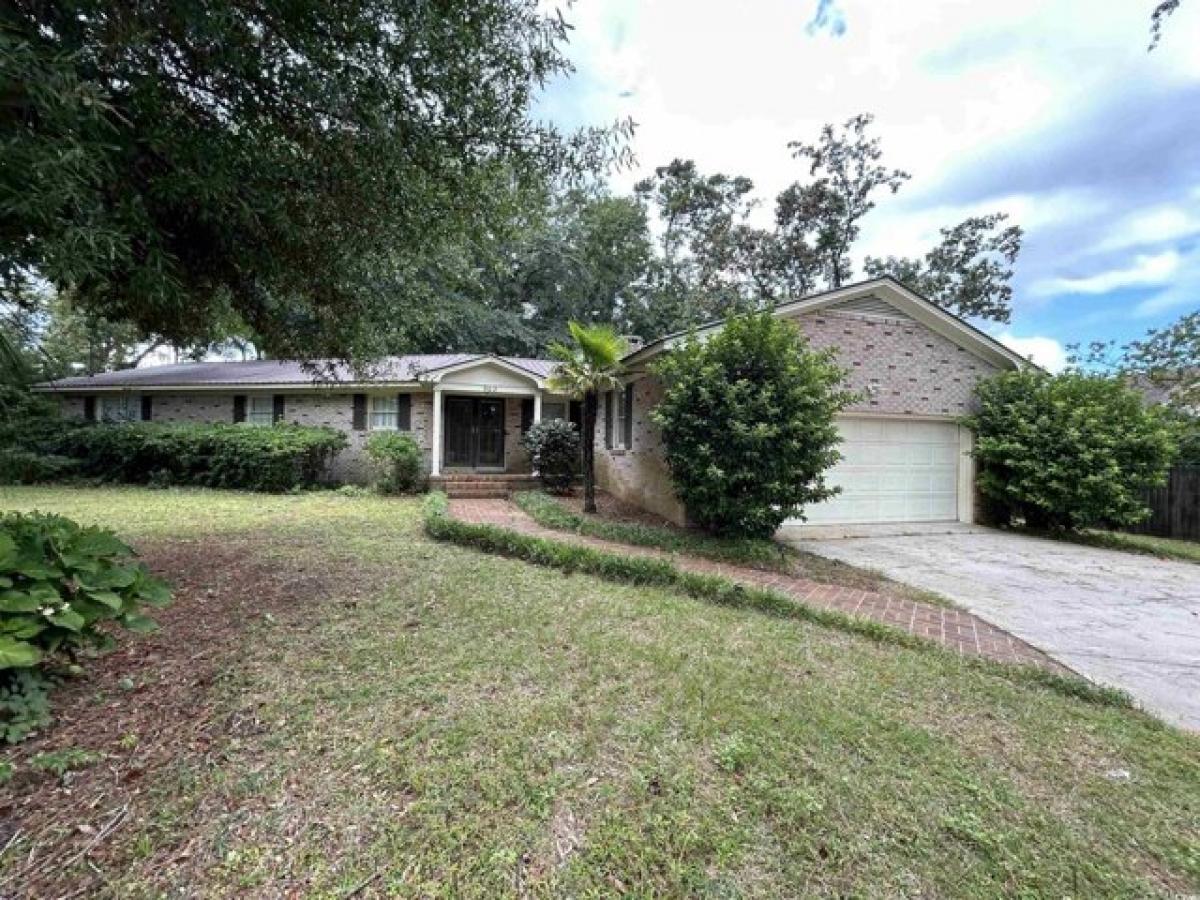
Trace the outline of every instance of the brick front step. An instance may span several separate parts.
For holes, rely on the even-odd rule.
[[[520,483],[534,484],[538,481],[535,476],[528,474],[451,472],[443,472],[443,474],[429,478],[431,484],[454,483],[501,483],[505,484]]]
[[[430,479],[430,487],[442,490],[451,498],[460,499],[505,499],[515,490],[526,490],[536,486],[538,479],[529,475],[464,473],[465,474],[451,473]]]
[[[443,487],[448,497],[452,499],[494,499],[507,500],[511,492],[505,487],[474,487],[458,485],[448,485]]]

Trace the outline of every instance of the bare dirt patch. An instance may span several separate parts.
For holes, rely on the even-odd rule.
[[[252,644],[244,639],[250,629],[272,621],[286,627],[329,596],[335,584],[344,589],[347,573],[296,563],[271,563],[260,541],[247,536],[226,543],[208,540],[143,543],[143,561],[173,586],[175,603],[155,613],[161,629],[147,636],[120,634],[116,650],[87,662],[84,676],[64,683],[52,696],[54,722],[48,730],[5,753],[17,774],[0,789],[0,846],[12,852],[0,876],[0,896],[48,896],[68,867],[85,864],[94,877],[71,880],[71,887],[86,892],[89,885],[101,885],[112,837],[124,826],[151,813],[147,798],[153,775],[181,763],[202,764],[218,751],[229,730],[253,727],[253,723],[222,720],[216,688],[237,666]],[[29,765],[35,755],[85,750],[92,764],[59,777]]]

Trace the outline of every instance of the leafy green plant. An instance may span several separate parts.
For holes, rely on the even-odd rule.
[[[70,457],[52,454],[44,454],[22,449],[0,449],[0,484],[33,484],[62,481],[70,478],[79,473],[80,467],[79,461]]]
[[[551,492],[562,493],[569,490],[579,467],[580,457],[580,434],[573,423],[559,419],[548,419],[533,424],[521,438],[521,444],[529,454],[533,468],[545,488]]]
[[[62,657],[74,662],[82,648],[110,646],[113,639],[102,623],[113,622],[135,631],[149,631],[156,625],[141,612],[145,606],[165,606],[172,598],[166,585],[132,560],[133,551],[107,530],[79,525],[63,517],[35,513],[30,515],[10,514],[0,517],[0,686],[4,687],[1,724],[7,740],[18,739],[45,720],[41,697],[46,683],[37,684],[40,675],[27,671],[40,664],[44,666]]]
[[[422,465],[422,455],[420,449],[412,437],[406,433],[381,431],[371,435],[366,442],[365,451],[375,471],[375,485],[380,492],[387,494],[408,493],[414,491],[419,484]]]
[[[830,352],[813,352],[795,326],[766,312],[731,316],[721,331],[705,342],[692,334],[680,348],[666,355],[655,369],[665,383],[665,397],[651,414],[662,430],[666,458],[677,493],[695,522],[721,535],[769,538],[785,519],[802,515],[804,505],[827,499],[837,491],[825,485],[824,474],[838,459],[835,417],[855,396],[840,389],[843,375]]]
[[[166,486],[171,484],[277,492],[317,485],[325,476],[331,459],[349,444],[345,434],[333,428],[279,424],[269,427],[226,424],[176,424],[135,422],[115,424],[98,424],[64,433],[57,444],[57,451],[80,460],[81,474],[110,481]]]
[[[72,747],[56,751],[38,753],[30,759],[30,766],[35,769],[53,774],[60,778],[69,772],[83,769],[92,766],[101,759],[101,755],[87,750]]]
[[[1116,378],[1072,372],[1053,376],[1036,370],[1005,373],[980,384],[976,389],[979,411],[965,421],[976,432],[975,455],[981,466],[979,489],[998,507],[1001,518],[1020,515],[1028,526],[1056,530],[1075,530],[1093,526],[1133,524],[1148,514],[1140,495],[1146,488],[1163,483],[1176,449],[1173,429],[1164,410],[1146,405],[1141,395]]]
[[[582,399],[582,456],[585,512],[596,512],[594,452],[598,397],[601,392],[617,388],[620,383],[617,377],[621,358],[627,350],[627,343],[611,326],[602,324],[585,325],[570,320],[568,326],[572,339],[572,344],[556,343],[549,347],[550,355],[558,361],[548,380],[551,389]]]
[[[47,726],[51,722],[49,697],[51,682],[43,672],[36,668],[0,669],[0,741],[11,744],[21,741],[31,733]]]

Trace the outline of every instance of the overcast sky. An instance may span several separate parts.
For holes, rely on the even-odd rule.
[[[633,143],[639,166],[614,178],[618,191],[674,157],[694,158],[703,171],[750,176],[768,209],[780,188],[806,174],[785,148],[790,139],[814,139],[823,123],[874,112],[887,163],[914,175],[897,196],[885,199],[867,222],[863,250],[874,255],[922,253],[935,242],[938,229],[974,213],[1003,210],[1026,229],[1011,325],[988,330],[1046,365],[1060,364],[1063,344],[1094,339],[1128,340],[1200,306],[1200,42],[1200,0],[1184,0],[1155,52],[1147,53],[1150,0],[745,0],[580,0],[564,12],[575,27],[569,52],[579,71],[550,87],[541,112],[568,128],[631,116],[638,126]]]

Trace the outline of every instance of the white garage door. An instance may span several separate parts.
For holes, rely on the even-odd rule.
[[[827,480],[843,490],[832,500],[806,508],[807,524],[861,524],[883,522],[954,521],[958,516],[959,427],[953,423],[910,421],[846,417],[838,421],[843,440],[839,449],[844,458],[832,470]]]

